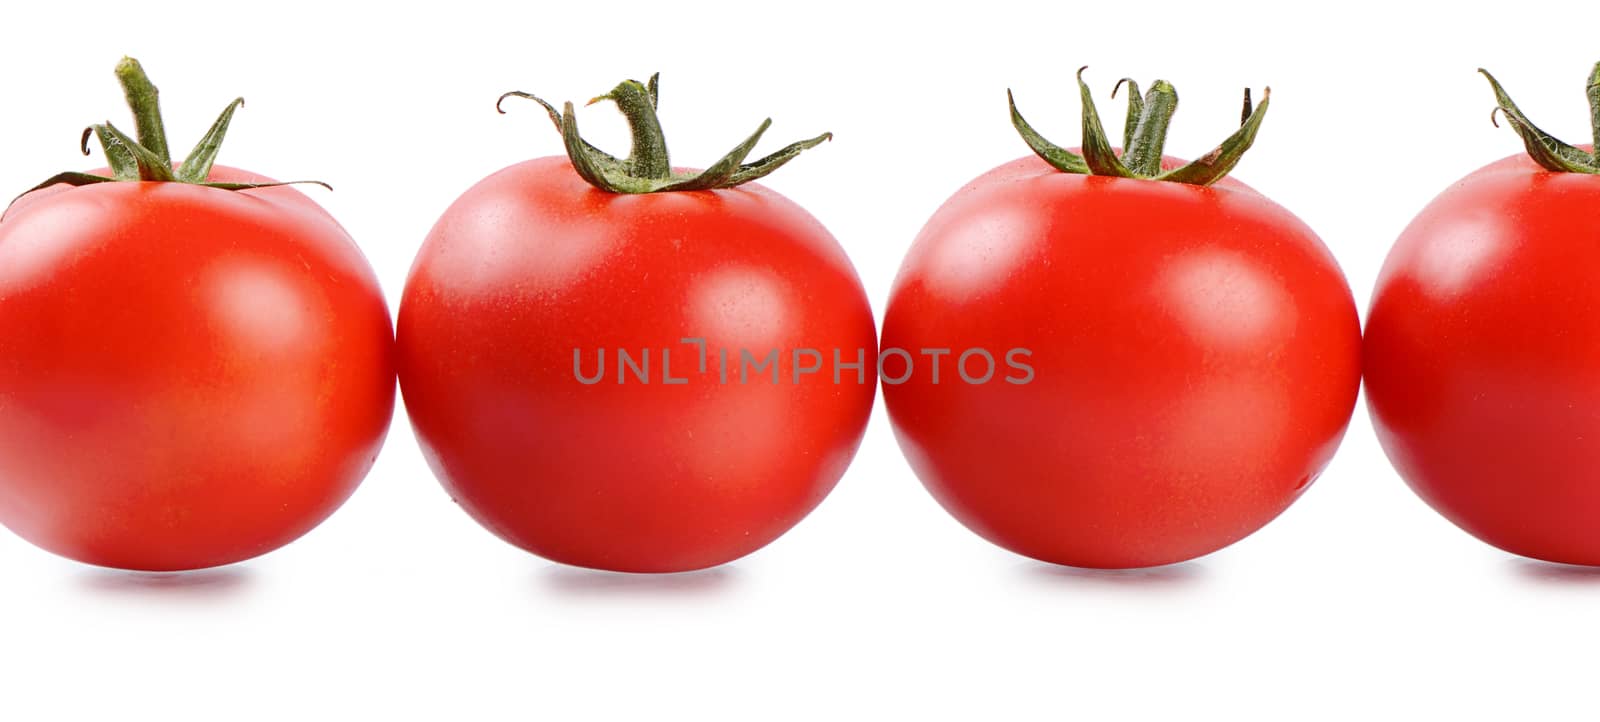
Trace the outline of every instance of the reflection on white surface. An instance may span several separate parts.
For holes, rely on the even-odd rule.
[[[651,599],[688,598],[715,596],[735,587],[740,578],[736,570],[727,565],[704,570],[667,574],[635,574],[604,571],[553,564],[540,573],[540,581],[544,588],[560,596],[575,598],[618,598]]]
[[[82,586],[93,593],[111,596],[131,596],[161,599],[215,599],[234,596],[245,591],[252,584],[254,577],[250,565],[244,564],[211,569],[182,572],[143,572],[96,568],[88,568],[82,576]]]
[[[1207,570],[1201,563],[1194,561],[1156,567],[1131,569],[1095,569],[1064,566],[1030,561],[1023,566],[1027,578],[1035,584],[1106,587],[1157,590],[1191,589],[1203,584],[1207,577]]]
[[[1581,566],[1548,562],[1518,557],[1509,559],[1508,563],[1519,578],[1541,584],[1568,586],[1600,586],[1600,567]]]

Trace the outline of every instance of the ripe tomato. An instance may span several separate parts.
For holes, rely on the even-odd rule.
[[[1379,439],[1400,474],[1432,508],[1481,540],[1510,552],[1550,561],[1600,566],[1600,438],[1595,424],[1600,405],[1600,290],[1592,271],[1600,262],[1600,229],[1594,217],[1600,202],[1600,165],[1590,156],[1590,171],[1547,168],[1526,153],[1496,161],[1472,173],[1440,194],[1406,228],[1389,254],[1376,285],[1368,319],[1364,362],[1368,405]],[[1508,119],[1539,155],[1547,154],[1541,135],[1494,84]],[[1543,159],[1560,168],[1560,159]]]
[[[942,505],[970,529],[1006,549],[1045,561],[1084,567],[1143,567],[1187,560],[1226,546],[1268,523],[1306,489],[1335,451],[1352,411],[1359,381],[1360,330],[1351,294],[1333,258],[1311,230],[1286,210],[1242,184],[1220,177],[1249,143],[1267,105],[1246,109],[1247,125],[1202,163],[1214,163],[1198,180],[1171,158],[1161,159],[1159,139],[1176,98],[1161,82],[1129,110],[1145,130],[1129,133],[1126,169],[1115,163],[1085,89],[1086,157],[1043,142],[1018,114],[1013,121],[1039,155],[1006,163],[966,185],[941,207],[918,235],[895,281],[883,326],[885,401],[901,447],[919,477]],[[956,374],[963,350],[982,349],[995,356],[1021,350],[1030,371],[974,384]],[[920,355],[904,384],[889,383],[904,371],[887,358],[894,347]],[[951,351],[937,372],[928,349]],[[1097,174],[1061,171],[1087,161]],[[981,378],[981,365],[969,358],[971,375]]]
[[[404,400],[425,456],[448,492],[475,519],[508,542],[557,562],[619,571],[666,572],[703,568],[736,559],[776,539],[817,505],[842,475],[861,439],[875,393],[875,331],[865,292],[844,252],[823,226],[794,203],[759,185],[624,193],[622,187],[660,186],[696,177],[689,171],[670,172],[654,121],[654,79],[648,86],[628,80],[611,93],[636,129],[653,127],[631,156],[655,163],[655,175],[623,175],[619,162],[592,149],[519,163],[487,177],[456,200],[429,234],[411,270],[398,317],[399,372]],[[558,125],[568,128],[568,148],[581,147],[568,103],[565,115],[549,108]],[[743,366],[742,352],[765,361],[774,349],[777,363],[759,371]],[[745,177],[769,170],[770,159],[746,166]],[[646,158],[648,147],[662,147],[660,157]]]
[[[47,550],[90,564],[158,571],[211,567],[247,559],[284,545],[312,528],[345,501],[369,469],[386,433],[394,395],[391,325],[375,276],[350,238],[329,215],[303,194],[286,186],[228,190],[188,182],[138,180],[44,187],[21,198],[0,221],[0,523]],[[199,178],[214,183],[271,184],[270,179],[210,164]]]

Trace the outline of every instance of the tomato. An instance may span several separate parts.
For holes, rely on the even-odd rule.
[[[352,240],[326,212],[297,190],[281,186],[230,191],[182,181],[134,181],[50,186],[24,196],[0,220],[0,522],[39,547],[89,564],[152,571],[192,569],[238,562],[282,546],[316,526],[351,494],[370,467],[387,431],[395,394],[390,318],[375,276]],[[271,183],[249,172],[216,166],[202,177],[213,183]]]
[[[1504,158],[1469,174],[1435,198],[1400,235],[1385,262],[1371,300],[1364,360],[1368,405],[1377,435],[1398,472],[1424,501],[1467,532],[1505,551],[1549,561],[1600,566],[1600,425],[1600,292],[1592,273],[1600,262],[1600,228],[1593,217],[1600,204],[1600,174],[1548,169],[1527,154]],[[1525,135],[1537,134],[1495,84],[1508,120]]]
[[[1268,523],[1303,492],[1333,455],[1352,413],[1359,382],[1360,334],[1353,298],[1335,261],[1313,232],[1292,214],[1242,183],[1211,174],[1210,185],[1152,179],[1183,165],[1151,151],[1150,138],[1133,135],[1125,159],[1138,155],[1145,170],[1118,177],[1062,171],[1048,156],[1082,162],[1074,152],[1047,145],[1016,115],[1018,128],[1040,154],[1001,165],[963,187],[933,215],[914,242],[895,281],[884,321],[884,396],[897,439],[915,472],[942,506],[977,534],[1015,553],[1058,564],[1102,568],[1144,567],[1187,560],[1224,547]],[[1237,158],[1267,109],[1264,101],[1241,132],[1219,149]],[[1169,85],[1157,82],[1143,107],[1176,100]],[[982,382],[987,364],[972,350],[982,350],[1009,368]],[[1098,165],[1111,168],[1104,138],[1089,138],[1102,150]],[[906,349],[914,363],[889,359],[890,349]]]
[[[455,200],[429,234],[408,277],[398,318],[399,373],[404,401],[425,457],[448,492],[473,518],[506,541],[548,559],[579,566],[631,572],[673,572],[718,565],[759,549],[793,526],[822,500],[845,471],[862,437],[875,394],[875,330],[868,302],[847,256],[823,226],[793,202],[759,184],[654,192],[615,192],[592,186],[566,157],[548,157],[519,163],[489,176]],[[628,80],[611,94],[636,127],[655,124],[651,86]],[[600,178],[601,183],[660,185],[695,175],[681,169],[670,176]],[[758,371],[742,355],[773,363]]]

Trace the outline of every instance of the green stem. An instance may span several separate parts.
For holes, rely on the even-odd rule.
[[[657,73],[646,84],[633,80],[623,81],[608,93],[591,100],[590,104],[605,100],[613,101],[629,123],[633,147],[626,159],[619,159],[590,144],[580,136],[572,103],[565,103],[560,111],[552,104],[529,93],[513,91],[502,94],[496,105],[497,111],[505,113],[501,105],[508,96],[529,99],[541,105],[563,137],[563,144],[574,169],[581,178],[602,191],[623,194],[709,190],[734,187],[764,177],[805,151],[832,138],[830,132],[794,143],[755,161],[744,162],[770,125],[770,119],[764,121],[753,134],[702,172],[677,172],[672,169],[663,132],[656,113],[659,97],[659,77]]]
[[[206,181],[212,168],[234,114],[236,110],[244,105],[244,98],[237,98],[227,106],[213,125],[184,160],[177,173],[177,179],[184,182],[197,183]]]
[[[158,158],[170,165],[171,157],[159,104],[158,89],[150,80],[138,60],[125,56],[115,67],[115,74],[122,86],[127,102],[134,117],[137,141]]]
[[[124,149],[135,165],[134,173],[137,180],[167,182],[175,180],[170,162],[164,162],[141,143],[130,137],[108,122],[102,125],[93,126],[109,158],[113,155],[112,148]]]
[[[602,100],[610,100],[615,103],[631,128],[632,150],[626,161],[630,173],[636,177],[655,180],[670,178],[671,165],[664,135],[656,112],[655,91],[658,75],[653,76],[649,87],[635,80],[625,80],[608,93],[591,100],[591,105]]]
[[[1007,97],[1013,126],[1031,150],[1050,165],[1063,172],[1077,174],[1087,174],[1091,172],[1083,157],[1051,142],[1044,138],[1028,123],[1017,108],[1012,91],[1007,88]]]
[[[1078,69],[1077,80],[1080,92],[1080,100],[1084,109],[1082,116],[1083,152],[1084,158],[1092,174],[1122,177],[1135,177],[1116,154],[1107,136],[1092,97],[1091,91],[1083,80],[1082,75],[1087,66]]]
[[[1115,85],[1111,94],[1112,99],[1116,98],[1118,92],[1125,83],[1128,87],[1128,106],[1124,122],[1123,146],[1125,150],[1133,145],[1133,139],[1138,127],[1140,119],[1144,114],[1144,100],[1136,80],[1129,78],[1123,78]]]
[[[1174,86],[1164,80],[1157,80],[1151,87],[1145,98],[1135,127],[1124,149],[1123,163],[1138,176],[1153,176],[1161,173],[1161,161],[1171,119],[1177,107],[1178,99]]]
[[[88,156],[90,136],[97,138],[106,157],[111,173],[107,176],[75,172],[58,173],[23,194],[54,185],[84,186],[107,182],[137,181],[156,182],[179,182],[232,191],[305,183],[329,186],[315,180],[260,183],[214,182],[207,180],[235,112],[244,102],[241,97],[228,105],[180,166],[174,171],[160,110],[157,89],[136,59],[125,57],[116,65],[115,72],[135,120],[135,138],[129,137],[109,122],[92,125],[83,132],[81,143],[84,154]]]
[[[1588,84],[1586,89],[1588,102],[1590,108],[1592,135],[1591,157],[1595,159],[1596,165],[1600,165],[1600,63],[1598,61],[1591,72]]]
[[[1044,161],[1061,172],[1163,181],[1205,186],[1213,184],[1227,175],[1253,143],[1269,105],[1270,91],[1264,91],[1260,106],[1253,106],[1247,88],[1240,128],[1209,153],[1190,163],[1170,171],[1163,171],[1161,165],[1165,143],[1178,100],[1175,88],[1168,81],[1156,80],[1143,98],[1138,97],[1138,84],[1129,79],[1120,80],[1112,95],[1125,83],[1129,84],[1128,116],[1124,124],[1124,148],[1120,158],[1110,144],[1080,67],[1078,79],[1082,109],[1082,155],[1072,152],[1045,139],[1032,128],[1017,109],[1011,91],[1007,91],[1012,123],[1026,144]]]
[[[1260,104],[1252,107],[1247,88],[1244,102],[1245,112],[1241,127],[1210,152],[1186,165],[1160,174],[1156,179],[1204,185],[1208,185],[1226,176],[1237,164],[1247,150],[1252,146],[1270,104],[1271,89],[1266,86],[1263,90]]]

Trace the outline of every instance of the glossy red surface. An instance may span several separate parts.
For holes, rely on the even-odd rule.
[[[847,256],[823,226],[793,203],[756,183],[717,191],[616,195],[592,189],[577,176],[565,158],[544,158],[513,165],[480,182],[454,203],[430,233],[411,271],[399,314],[400,377],[405,403],[426,457],[451,496],[472,516],[506,541],[552,560],[581,566],[637,572],[683,571],[724,563],[754,551],[781,535],[816,506],[839,480],[860,442],[874,397],[876,339],[869,304]],[[740,349],[759,359],[778,348],[781,383],[753,370],[741,384]],[[821,370],[794,382],[795,349],[816,349],[824,356]],[[636,363],[649,349],[648,383],[630,371],[619,378],[618,349],[627,350]],[[594,377],[599,351],[606,352],[605,374],[594,384],[579,382],[573,355],[581,354],[583,376]],[[833,349],[847,362],[864,359],[862,374],[845,369],[834,384]],[[702,373],[697,346],[681,342],[686,337],[704,338],[708,364]],[[719,348],[730,352],[728,384],[721,381]]]
[[[1422,498],[1451,521],[1482,540],[1513,553],[1558,562],[1600,566],[1600,296],[1595,270],[1600,267],[1600,176],[1545,172],[1523,154],[1489,164],[1447,189],[1419,214],[1393,246],[1375,288],[1368,320],[1365,365],[1368,405],[1378,436],[1396,469]]]
[[[906,384],[885,384],[885,398],[902,450],[928,489],[961,522],[999,546],[1045,561],[1085,567],[1142,567],[1191,559],[1228,545],[1266,524],[1299,496],[1333,455],[1349,420],[1359,384],[1360,332],[1353,300],[1335,261],[1310,229],[1288,212],[1241,183],[1227,179],[1213,187],[1059,173],[1033,156],[1002,165],[961,188],[927,223],[903,263],[886,313],[883,348],[952,349],[936,385],[930,359],[921,356]],[[967,348],[985,348],[999,360],[1009,349],[1028,349],[1032,380],[1004,368],[989,383],[973,384],[955,376],[951,362]],[[886,379],[902,374],[905,365],[891,361],[882,370]],[[968,359],[977,377],[982,363]]]
[[[298,190],[284,187],[234,192],[175,183],[116,182],[76,188],[56,186],[24,197],[0,221],[0,522],[40,547],[87,563],[139,570],[175,570],[215,566],[247,559],[291,542],[327,517],[352,493],[374,461],[388,427],[395,396],[390,318],[375,276],[355,244],[328,214]],[[218,166],[213,180],[260,181],[258,176]]]

